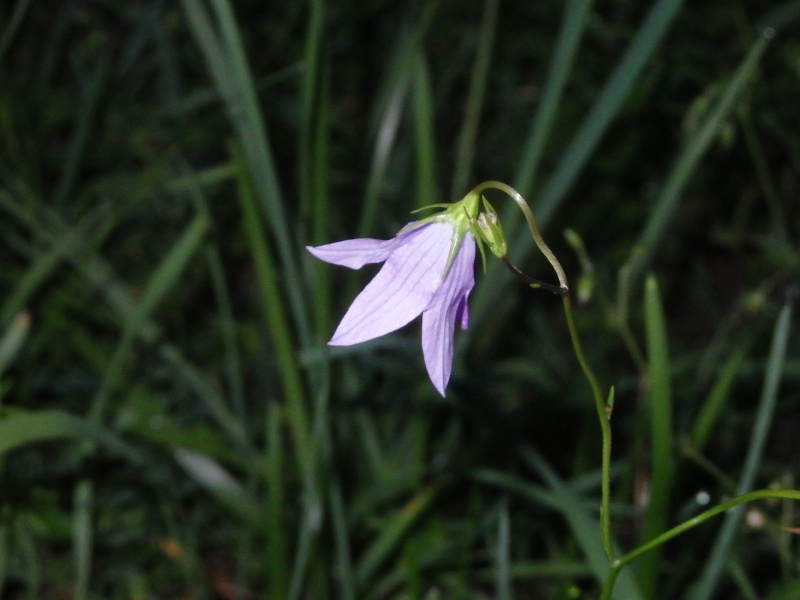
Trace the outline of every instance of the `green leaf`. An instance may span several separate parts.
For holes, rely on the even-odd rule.
[[[173,454],[175,459],[193,479],[203,487],[226,508],[250,526],[258,528],[262,526],[264,516],[263,511],[259,504],[231,474],[215,460],[203,454],[179,448],[175,450]]]
[[[780,383],[785,362],[787,345],[790,335],[793,306],[790,298],[781,310],[775,324],[770,351],[766,365],[766,370],[758,407],[744,465],[736,491],[737,496],[751,491],[760,466],[767,435],[774,415]],[[723,571],[744,511],[744,505],[740,505],[728,512],[690,600],[709,600],[715,592],[719,579]]]
[[[588,514],[580,498],[552,469],[542,456],[528,448],[523,455],[550,487],[557,502],[555,506],[565,518],[575,540],[589,563],[597,581],[602,584],[609,574],[609,563],[602,543],[599,521]],[[619,574],[612,596],[616,600],[642,600],[646,597],[641,593],[631,572],[626,570]]]
[[[650,453],[648,491],[648,500],[639,543],[647,542],[666,530],[669,522],[671,490],[674,476],[671,372],[665,319],[657,283],[653,276],[649,276],[645,284],[645,323],[647,343],[647,380],[646,409],[650,426]],[[657,548],[640,559],[637,570],[640,584],[646,597],[654,596],[662,553],[661,548]]]
[[[102,444],[123,455],[133,462],[138,463],[142,460],[136,451],[111,431],[66,412],[57,410],[46,410],[34,412],[17,412],[0,419],[0,455],[29,444],[58,440],[63,438],[90,439]]]

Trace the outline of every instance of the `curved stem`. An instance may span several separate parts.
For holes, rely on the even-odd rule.
[[[507,184],[497,181],[486,181],[473,188],[471,193],[478,194],[487,189],[496,189],[509,195],[517,204],[525,216],[531,236],[539,249],[551,264],[559,280],[559,288],[530,278],[510,263],[506,256],[503,261],[513,272],[535,286],[553,291],[561,295],[568,328],[575,355],[590,385],[601,429],[602,443],[600,528],[603,546],[609,561],[615,562],[610,530],[609,506],[610,502],[610,477],[611,435],[610,420],[612,404],[605,401],[597,379],[586,359],[574,320],[568,282],[564,270],[555,256],[544,241],[539,231],[534,217],[526,201],[517,191]]]
[[[576,357],[591,387],[598,419],[601,429],[601,496],[600,519],[601,536],[604,549],[609,560],[614,561],[614,553],[610,530],[610,471],[612,438],[610,421],[613,404],[604,400],[598,381],[586,359],[574,321],[570,296],[567,292],[562,298],[568,328]]]
[[[563,296],[566,292],[565,288],[557,286],[538,280],[527,275],[510,262],[506,255],[499,260],[507,267],[510,272],[524,281],[533,288],[540,288],[558,295]]]
[[[478,194],[486,189],[497,189],[507,194],[516,202],[522,211],[526,219],[532,237],[537,246],[551,264],[556,273],[561,287],[568,290],[568,284],[564,271],[556,257],[545,243],[539,231],[534,217],[527,203],[521,195],[517,191],[507,184],[497,181],[486,181],[473,188],[472,193]]]
[[[759,490],[741,495],[713,507],[663,533],[655,538],[612,562],[611,568],[604,584],[600,600],[610,600],[616,577],[622,568],[645,553],[715,516],[743,503],[761,499],[774,498],[800,500],[800,490]]]

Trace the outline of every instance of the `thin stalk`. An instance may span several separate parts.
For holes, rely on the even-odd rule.
[[[614,561],[614,553],[610,530],[610,515],[609,511],[610,499],[610,471],[612,439],[610,421],[613,405],[611,401],[605,401],[596,378],[585,357],[574,320],[570,297],[567,293],[562,298],[568,328],[576,357],[591,387],[601,430],[601,500],[600,519],[601,535],[604,549],[609,560]],[[608,398],[613,398],[613,390]]]
[[[610,481],[611,433],[610,420],[613,402],[610,394],[608,403],[604,398],[598,380],[586,359],[574,319],[568,282],[564,270],[555,256],[543,240],[529,206],[520,193],[507,184],[497,181],[486,181],[475,187],[470,193],[478,194],[487,189],[496,189],[509,195],[517,204],[525,216],[531,236],[539,249],[551,264],[559,280],[558,288],[529,278],[510,263],[506,256],[502,260],[511,270],[532,285],[556,292],[561,296],[570,337],[575,355],[590,385],[601,429],[602,444],[601,455],[601,497],[600,524],[603,547],[610,562],[615,560],[611,537],[609,508],[610,500]]]
[[[647,552],[715,516],[747,502],[763,499],[772,498],[800,500],[800,490],[760,490],[741,495],[715,506],[684,522],[674,527],[632,551],[617,559],[612,561],[611,567],[601,593],[600,600],[610,600],[616,578],[621,570],[628,564]]]

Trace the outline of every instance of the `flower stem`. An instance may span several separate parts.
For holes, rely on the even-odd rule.
[[[590,385],[601,430],[601,492],[600,525],[603,548],[609,560],[613,563],[615,559],[610,530],[610,516],[609,512],[610,500],[610,475],[611,447],[612,439],[610,421],[613,405],[612,401],[606,402],[603,397],[598,381],[586,359],[574,321],[570,295],[566,293],[562,298],[568,328],[576,357]],[[608,399],[613,399],[613,387]]]
[[[539,249],[551,264],[559,280],[558,287],[532,279],[511,264],[506,257],[502,260],[510,270],[530,284],[558,293],[562,298],[567,324],[574,352],[591,388],[600,425],[602,438],[600,527],[603,546],[606,554],[612,565],[616,562],[611,541],[609,508],[610,500],[610,479],[611,433],[610,420],[612,409],[612,401],[606,402],[597,379],[588,363],[575,325],[568,282],[564,271],[560,263],[544,241],[539,231],[530,207],[521,195],[509,185],[498,181],[486,181],[475,187],[471,193],[478,194],[487,189],[496,189],[509,195],[521,209],[526,219],[531,236]]]
[[[743,503],[761,499],[774,498],[800,500],[800,490],[758,490],[741,495],[715,506],[684,522],[672,528],[646,543],[621,557],[612,561],[611,567],[603,587],[600,600],[610,600],[615,581],[622,568],[645,553],[673,538],[717,515]]]
[[[545,243],[539,231],[534,217],[529,206],[520,193],[507,184],[497,181],[487,181],[480,184],[473,189],[471,193],[477,194],[486,189],[496,189],[507,194],[515,201],[522,211],[526,219],[532,237],[537,246],[551,264],[556,273],[561,287],[568,291],[567,279],[563,269],[553,253]]]

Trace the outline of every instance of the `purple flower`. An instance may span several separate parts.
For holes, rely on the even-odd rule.
[[[460,214],[457,218],[431,219],[409,226],[392,239],[382,240],[367,238],[347,240],[307,249],[316,257],[326,262],[355,269],[369,263],[385,262],[379,272],[355,299],[341,321],[328,344],[346,346],[373,339],[397,330],[422,313],[422,346],[425,363],[431,382],[443,397],[451,373],[455,322],[465,329],[468,323],[467,298],[474,285],[473,265],[476,245],[473,236],[462,223]]]

